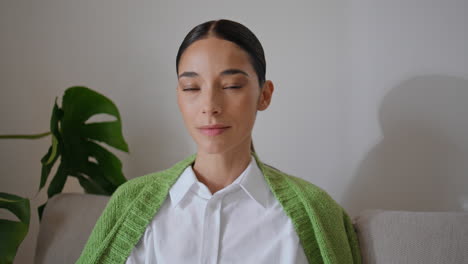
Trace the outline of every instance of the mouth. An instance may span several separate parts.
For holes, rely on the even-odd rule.
[[[198,128],[200,131],[202,133],[209,136],[214,136],[219,135],[225,132],[226,130],[230,128],[230,126],[221,125],[217,124],[219,125],[213,125],[203,126]]]

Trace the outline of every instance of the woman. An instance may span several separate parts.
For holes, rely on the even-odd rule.
[[[177,100],[186,127],[197,145],[197,153],[188,157],[166,170],[136,178],[120,186],[113,195],[93,230],[78,263],[338,263],[361,263],[357,238],[348,215],[325,191],[300,178],[289,175],[261,162],[253,147],[251,135],[257,112],[268,108],[274,89],[273,83],[265,78],[266,66],[263,48],[254,34],[243,25],[233,21],[222,19],[201,24],[191,30],[182,42],[176,58],[177,85]]]

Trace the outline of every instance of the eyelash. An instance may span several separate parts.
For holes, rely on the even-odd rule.
[[[230,86],[223,88],[224,89],[238,89],[242,87],[243,86]],[[199,90],[199,88],[184,88],[183,91],[194,91]]]
[[[225,88],[224,89],[228,88],[231,89],[238,89],[242,87],[243,86],[229,86]]]
[[[198,88],[184,88],[183,91],[189,91],[200,90]]]

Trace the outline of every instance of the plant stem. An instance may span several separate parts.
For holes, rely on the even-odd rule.
[[[51,134],[51,132],[44,132],[44,133],[28,135],[0,135],[0,139],[36,139],[40,138],[45,137]]]

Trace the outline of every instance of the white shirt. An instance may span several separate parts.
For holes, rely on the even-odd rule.
[[[249,165],[235,181],[212,195],[207,186],[198,180],[191,166],[187,167],[170,189],[168,197],[163,203],[128,258],[125,264],[147,263],[169,264],[190,263],[208,264],[223,263],[308,263],[292,222],[283,209],[271,191],[253,156]]]

